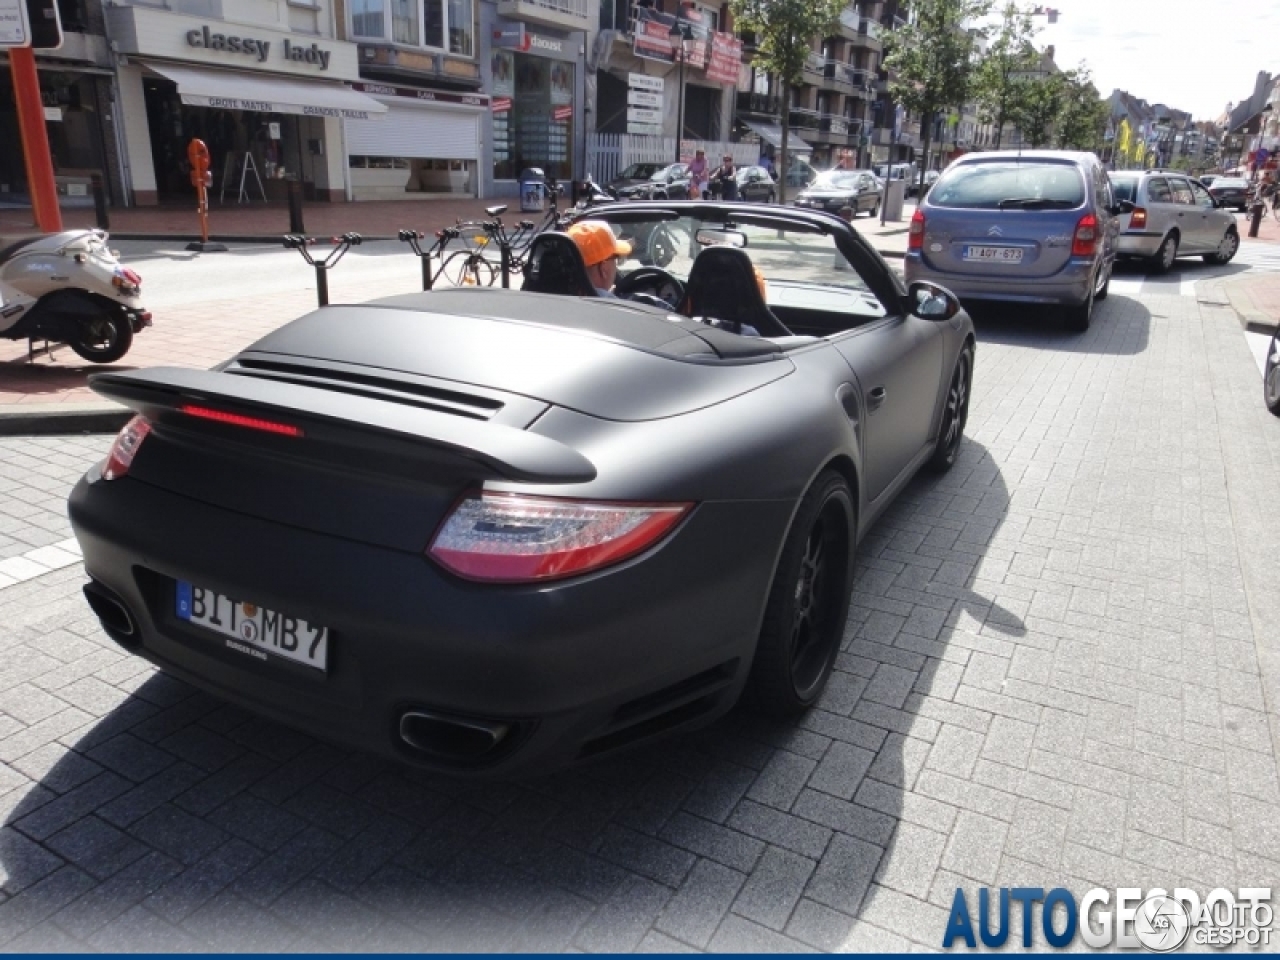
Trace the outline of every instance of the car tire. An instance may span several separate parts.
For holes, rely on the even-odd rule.
[[[1112,266],[1106,269],[1106,277],[1101,286],[1095,288],[1094,297],[1095,302],[1105,300],[1109,294],[1109,284],[1114,268],[1114,260]]]
[[[1214,253],[1203,255],[1203,260],[1207,263],[1218,265],[1225,265],[1233,259],[1239,248],[1239,240],[1238,233],[1234,227],[1229,227],[1225,233],[1223,239]]]
[[[856,512],[854,497],[846,480],[833,469],[821,472],[802,500],[786,536],[769,594],[749,679],[749,703],[760,712],[775,717],[793,716],[814,706],[825,687],[843,639],[852,586]]]
[[[776,202],[776,195],[774,191],[770,191],[767,196],[765,202],[772,204]]]
[[[1264,394],[1264,400],[1268,409],[1273,415],[1280,417],[1280,329],[1277,329],[1269,344],[1263,380]]]
[[[1094,291],[1092,286],[1086,299],[1082,304],[1065,308],[1064,317],[1065,326],[1068,331],[1076,333],[1082,333],[1088,330],[1091,323],[1092,312],[1095,299]]]
[[[1157,275],[1165,274],[1170,270],[1177,256],[1179,240],[1177,233],[1170,233],[1164,239],[1161,245],[1150,261],[1149,273]]]
[[[967,420],[972,380],[974,352],[972,345],[966,343],[959,356],[948,389],[933,455],[928,463],[929,469],[940,473],[948,470],[955,464]]]
[[[870,214],[870,218],[874,219],[878,216],[880,207],[880,205],[878,201],[875,206],[871,209]]]

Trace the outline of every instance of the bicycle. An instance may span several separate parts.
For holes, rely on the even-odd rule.
[[[455,286],[493,286],[497,275],[492,264],[485,256],[485,249],[489,242],[486,223],[475,223],[463,222],[450,229],[453,239],[461,238],[474,246],[456,251],[443,259],[438,274]],[[476,229],[484,232],[475,234]]]

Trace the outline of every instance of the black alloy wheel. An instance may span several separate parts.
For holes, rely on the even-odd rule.
[[[1278,328],[1269,344],[1265,367],[1264,380],[1264,398],[1267,408],[1274,415],[1280,418],[1280,328]]]
[[[929,462],[929,467],[936,472],[944,472],[952,467],[956,460],[966,424],[969,406],[974,352],[971,345],[966,344],[959,357],[949,386],[933,455]]]
[[[750,678],[751,695],[756,707],[766,714],[783,718],[804,711],[816,703],[826,685],[843,638],[852,585],[856,506],[848,484],[840,474],[828,469],[819,476],[803,499],[786,538],[770,592]]]

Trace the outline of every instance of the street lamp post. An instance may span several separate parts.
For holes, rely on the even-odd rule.
[[[679,71],[678,82],[677,127],[675,141],[675,163],[681,162],[680,145],[682,136],[685,90],[685,62],[687,50],[687,43],[692,37],[692,32],[688,23],[681,21],[677,16],[668,32],[672,42],[673,54],[677,52],[677,37],[678,41]]]

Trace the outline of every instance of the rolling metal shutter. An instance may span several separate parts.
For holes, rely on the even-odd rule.
[[[391,110],[380,120],[348,120],[346,124],[347,150],[349,155],[412,158],[479,160],[478,111],[452,110],[429,106],[400,106],[387,103]]]

